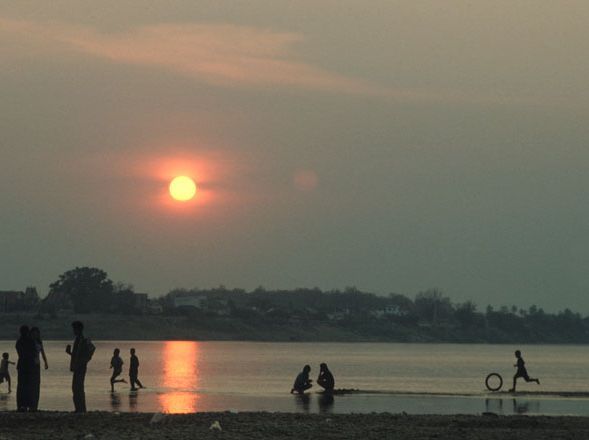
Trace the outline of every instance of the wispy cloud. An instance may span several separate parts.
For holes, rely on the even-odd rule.
[[[185,76],[219,85],[286,86],[361,94],[377,94],[385,91],[358,79],[350,78],[311,65],[297,58],[292,49],[304,40],[301,35],[287,32],[278,32],[244,26],[199,24],[191,25],[161,24],[136,28],[124,32],[104,33],[89,28],[60,24],[43,24],[26,21],[0,19],[0,34],[17,34],[23,38],[36,39],[42,42],[120,63],[157,67]]]
[[[16,49],[22,57],[23,46],[36,55],[50,51],[64,51],[96,57],[116,63],[158,68],[199,81],[226,87],[270,87],[297,88],[410,101],[499,104],[508,102],[512,103],[530,104],[529,100],[503,96],[490,93],[457,90],[423,89],[383,86],[357,78],[348,77],[311,64],[300,58],[296,50],[305,40],[302,34],[226,24],[159,24],[134,28],[124,31],[105,33],[92,28],[61,23],[44,23],[0,18],[0,41],[10,37],[17,39]],[[0,45],[0,56],[11,49],[7,44]]]

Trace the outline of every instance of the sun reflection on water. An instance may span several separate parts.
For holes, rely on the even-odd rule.
[[[166,341],[164,347],[163,353],[164,359],[164,372],[163,384],[167,391],[159,396],[160,403],[164,412],[171,413],[182,413],[195,412],[197,408],[198,395],[196,391],[198,383],[198,361],[199,351],[197,342],[189,341]]]

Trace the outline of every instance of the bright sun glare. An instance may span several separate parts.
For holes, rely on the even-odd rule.
[[[189,177],[185,176],[179,176],[174,178],[171,182],[169,186],[169,191],[172,198],[178,201],[186,201],[190,200],[195,196],[196,192],[196,185],[194,181]]]

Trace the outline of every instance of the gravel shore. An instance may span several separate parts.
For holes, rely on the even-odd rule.
[[[494,415],[472,416],[415,416],[384,414],[321,415],[317,414],[257,413],[201,413],[185,415],[156,415],[144,413],[114,413],[94,412],[82,415],[58,412],[42,412],[34,414],[23,414],[3,411],[0,415],[0,440],[59,439],[175,439],[319,439],[411,439],[446,439],[503,440],[510,439],[527,440],[585,439],[589,438],[589,417],[539,417],[519,416],[499,417]],[[217,421],[220,429],[211,428]]]

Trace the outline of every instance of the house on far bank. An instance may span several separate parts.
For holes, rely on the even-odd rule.
[[[139,313],[142,314],[158,315],[163,313],[163,308],[159,301],[155,299],[150,299],[147,293],[134,293],[134,310]]]
[[[148,299],[147,306],[147,313],[151,315],[158,315],[163,314],[164,310],[164,309],[162,305],[158,300],[152,299]]]
[[[39,302],[39,297],[35,287],[28,287],[23,291],[0,291],[0,313],[6,313],[16,311],[26,311],[31,310],[38,306]]]
[[[386,317],[399,317],[407,315],[407,311],[403,310],[397,305],[388,305],[379,309],[373,310],[369,313],[375,318],[380,319]]]
[[[350,310],[346,308],[347,309],[339,309],[327,314],[327,319],[330,321],[341,321],[349,317],[350,315]]]
[[[207,300],[207,295],[196,295],[184,296],[175,295],[173,298],[173,308],[186,307],[193,307],[199,309],[203,309]]]
[[[18,304],[19,296],[23,293],[18,291],[0,291],[0,312],[5,313],[11,311],[16,310],[17,304]]]
[[[144,293],[137,293],[130,291],[124,291],[116,294],[115,298],[116,298],[114,306],[116,311],[121,311],[125,313],[140,313],[142,314],[147,312],[149,304],[148,294]]]

